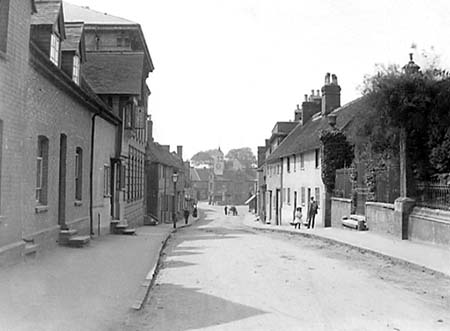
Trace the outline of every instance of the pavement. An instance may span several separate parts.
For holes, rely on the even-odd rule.
[[[264,224],[256,220],[256,216],[249,213],[243,223],[254,229],[285,232],[299,235],[307,237],[312,237],[335,243],[346,245],[364,251],[370,252],[387,257],[402,263],[407,263],[417,267],[426,269],[446,276],[450,276],[450,247],[436,245],[429,243],[398,239],[394,237],[380,235],[369,231],[359,231],[351,229],[330,227],[331,228],[321,228],[307,229],[303,227],[300,229],[295,229],[289,224],[278,225],[268,224]]]
[[[106,235],[92,239],[88,246],[81,248],[58,247],[43,253],[22,263],[0,269],[0,329],[5,331],[28,330],[38,331],[65,330],[117,330],[116,326],[122,321],[130,310],[141,308],[150,288],[163,247],[173,231],[172,224],[161,224],[154,226],[137,227],[137,235],[128,236],[122,235]],[[184,221],[179,221],[178,228],[184,227]]]

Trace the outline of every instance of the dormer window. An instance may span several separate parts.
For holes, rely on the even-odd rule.
[[[77,55],[76,54],[73,58],[73,71],[72,78],[75,83],[79,85],[80,83],[80,57]]]
[[[57,67],[59,63],[59,57],[60,41],[58,37],[53,33],[52,32],[51,36],[50,59]]]

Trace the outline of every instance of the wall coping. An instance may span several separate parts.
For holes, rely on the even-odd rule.
[[[331,200],[333,201],[337,201],[351,203],[351,199],[344,198],[332,197]]]
[[[433,209],[425,207],[414,207],[412,213],[410,214],[410,218],[418,218],[427,221],[449,225],[450,225],[450,211],[435,209]]]
[[[395,208],[394,204],[389,203],[375,202],[366,202],[366,206],[370,206],[383,208],[390,209],[394,210]]]

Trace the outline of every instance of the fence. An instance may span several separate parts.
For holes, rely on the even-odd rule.
[[[416,204],[420,206],[438,209],[450,210],[450,185],[444,184],[437,182],[419,182],[416,187]]]

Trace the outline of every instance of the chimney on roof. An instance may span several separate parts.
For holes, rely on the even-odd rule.
[[[182,145],[178,145],[177,148],[177,154],[182,160],[183,158],[183,147]]]
[[[147,115],[147,141],[149,142],[153,142],[153,123],[151,119],[151,115]]]
[[[297,103],[295,112],[294,117],[294,121],[297,122],[301,121],[302,117],[302,111],[299,106],[299,103],[298,105]]]
[[[322,112],[322,116],[326,116],[330,113],[335,109],[340,107],[340,96],[341,88],[338,84],[337,76],[335,74],[331,75],[327,73],[325,77],[325,83],[321,90],[322,92],[322,106],[321,108]],[[332,80],[330,82],[330,75]]]

